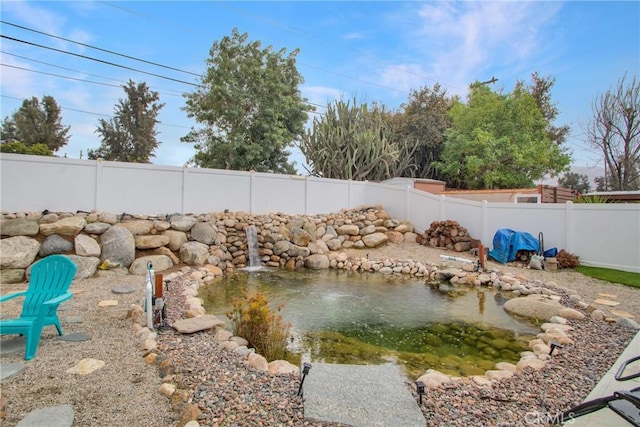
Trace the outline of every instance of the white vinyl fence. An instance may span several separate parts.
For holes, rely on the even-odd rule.
[[[300,176],[179,167],[8,154],[1,154],[0,159],[0,209],[5,212],[30,211],[100,211],[135,214],[204,213],[228,210],[262,214],[277,212],[292,214],[323,214],[365,205],[380,205],[395,218],[410,221],[420,233],[428,228],[433,221],[455,220],[468,229],[471,236],[480,240],[490,249],[495,232],[502,228],[528,232],[537,237],[542,232],[546,249],[556,247],[577,255],[583,264],[640,273],[640,204],[524,204],[479,202],[434,195],[410,188],[366,182],[337,180]]]

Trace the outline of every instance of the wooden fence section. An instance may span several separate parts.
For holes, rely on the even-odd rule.
[[[538,191],[541,196],[541,203],[564,203],[568,201],[574,201],[577,196],[577,191],[570,189],[561,187],[557,187],[546,185],[538,185]]]

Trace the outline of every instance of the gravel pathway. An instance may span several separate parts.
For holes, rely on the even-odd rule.
[[[92,335],[91,341],[72,343],[57,341],[54,327],[45,332],[36,358],[27,363],[27,369],[21,374],[3,381],[1,391],[4,413],[3,426],[15,426],[30,410],[67,403],[75,410],[75,426],[183,426],[186,420],[180,420],[186,405],[192,405],[201,411],[198,420],[202,426],[336,426],[336,424],[304,422],[303,401],[296,396],[299,380],[291,376],[274,377],[249,368],[234,355],[218,348],[210,333],[180,335],[169,329],[160,330],[157,339],[162,361],[171,360],[171,370],[164,365],[145,364],[141,342],[134,332],[132,320],[126,317],[130,305],[139,302],[143,293],[144,279],[139,276],[108,276],[75,281],[71,289],[75,294],[69,307],[60,315],[78,322],[64,324],[65,333],[82,332]],[[424,400],[425,425],[499,425],[504,426],[545,425],[544,419],[581,401],[610,367],[633,336],[635,331],[588,319],[569,323],[576,329],[570,334],[575,343],[556,351],[544,370],[527,372],[496,383],[490,389],[471,384],[453,383],[427,395]],[[564,272],[549,273],[499,266],[503,271],[511,269],[516,273],[542,281],[553,281],[568,291],[562,302],[571,307],[567,294],[578,293],[589,303],[601,293],[616,294],[621,308],[640,318],[640,290],[586,278],[580,274]],[[413,259],[439,264],[438,255],[444,252],[414,245],[397,245],[375,253],[370,251],[370,257],[389,257],[388,251],[397,259]],[[187,392],[186,401],[165,398],[159,391],[163,376],[172,373],[176,384]],[[169,291],[169,322],[180,317],[184,309],[179,296],[182,278],[172,281]],[[69,374],[65,371],[87,357],[106,361],[105,367],[85,376]],[[3,303],[0,318],[12,317],[19,312],[19,305]],[[118,285],[132,285],[137,290],[131,294],[113,294],[111,290]],[[22,354],[2,356],[0,363],[23,363]],[[98,301],[116,299],[119,305],[112,307],[98,307]],[[24,288],[24,284],[2,286],[2,294]]]

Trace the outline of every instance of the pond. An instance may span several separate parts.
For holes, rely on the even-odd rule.
[[[321,361],[328,363],[371,364],[394,362],[404,367],[408,376],[416,378],[430,368],[453,375],[471,375],[482,374],[500,361],[518,362],[521,351],[527,350],[527,342],[540,331],[537,327],[514,319],[501,308],[507,299],[500,293],[487,288],[455,286],[444,283],[430,285],[416,278],[372,273],[356,273],[339,270],[306,270],[261,269],[257,271],[238,271],[220,278],[208,286],[201,288],[199,294],[208,313],[222,315],[231,311],[233,299],[241,296],[243,291],[258,291],[264,293],[273,308],[281,304],[283,320],[291,323],[292,339],[288,347],[292,363]]]

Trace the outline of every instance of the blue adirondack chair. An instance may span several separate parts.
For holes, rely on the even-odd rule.
[[[0,303],[18,297],[25,296],[21,316],[14,319],[0,320],[0,335],[11,334],[19,334],[25,336],[26,341],[25,360],[30,360],[35,356],[43,328],[52,325],[56,327],[59,335],[64,335],[57,314],[58,305],[74,296],[68,290],[76,272],[77,267],[69,258],[63,255],[51,255],[32,264],[28,290],[0,297]]]

